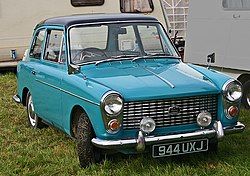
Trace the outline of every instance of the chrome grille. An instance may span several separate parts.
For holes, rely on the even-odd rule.
[[[160,100],[144,101],[126,102],[124,103],[123,120],[123,130],[132,129],[139,129],[141,119],[145,117],[149,117],[153,119],[156,123],[156,127],[163,127],[180,125],[196,123],[196,118],[198,114],[202,111],[207,111],[211,113],[213,119],[216,119],[217,115],[218,99],[218,95],[207,95],[203,96],[198,96],[181,98],[177,98]],[[178,107],[180,113],[172,114],[169,113],[169,107]]]

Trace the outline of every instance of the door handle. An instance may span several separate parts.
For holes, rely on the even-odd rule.
[[[36,71],[34,69],[31,73],[34,75],[36,75]]]
[[[241,17],[240,14],[236,15],[237,14],[233,14],[233,18],[235,19],[239,19]]]

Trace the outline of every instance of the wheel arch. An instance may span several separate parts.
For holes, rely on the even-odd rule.
[[[29,92],[29,90],[26,86],[24,89],[23,87],[22,96],[22,103],[25,107],[26,105],[27,100],[26,100],[28,92]]]
[[[77,126],[78,121],[81,114],[83,113],[87,114],[83,107],[79,105],[75,105],[72,109],[71,111],[70,120],[70,133],[72,137],[76,138]]]

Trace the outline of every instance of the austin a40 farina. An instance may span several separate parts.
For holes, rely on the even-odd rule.
[[[124,14],[98,14],[96,15],[79,15],[53,18],[42,21],[35,28],[32,41],[26,57],[17,65],[18,93],[13,98],[27,107],[28,123],[33,128],[40,128],[47,124],[54,126],[76,139],[80,165],[84,167],[99,160],[100,155],[108,151],[113,151],[125,153],[135,153],[150,152],[154,158],[206,151],[217,151],[218,143],[224,135],[242,132],[245,127],[242,123],[238,122],[239,108],[242,94],[241,85],[236,80],[212,70],[184,63],[180,60],[180,56],[159,21],[152,17],[142,15]]]

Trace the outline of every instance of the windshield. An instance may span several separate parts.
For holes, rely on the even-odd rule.
[[[179,57],[177,53],[169,39],[162,28],[161,24],[155,23],[120,23],[118,24],[106,24],[100,25],[82,26],[72,27],[69,32],[70,55],[72,64],[77,64],[94,63],[109,59],[133,59],[133,57],[137,57],[152,56],[160,55],[172,57]]]

